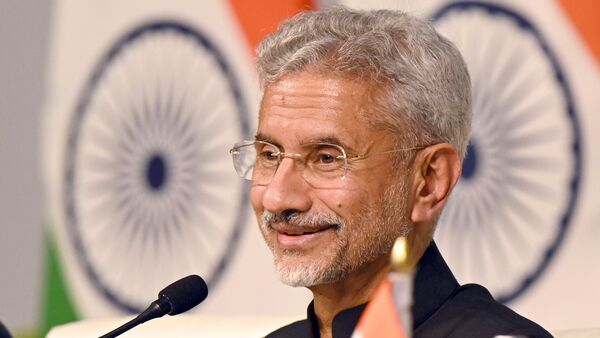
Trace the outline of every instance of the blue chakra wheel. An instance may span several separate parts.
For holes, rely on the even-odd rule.
[[[95,288],[115,306],[125,312],[138,312],[143,310],[161,288],[184,275],[195,273],[205,277],[209,288],[217,283],[234,251],[246,218],[248,185],[233,175],[227,150],[234,142],[249,136],[248,114],[239,84],[225,57],[206,36],[186,25],[175,22],[158,22],[142,26],[127,34],[112,47],[98,64],[84,90],[70,124],[66,154],[64,197],[67,228],[81,267]]]
[[[499,301],[508,302],[518,297],[540,277],[551,262],[566,235],[576,204],[579,191],[582,161],[580,131],[571,93],[567,80],[553,52],[536,27],[523,16],[511,9],[486,3],[461,1],[449,4],[439,9],[433,16],[436,28],[456,44],[463,54],[471,75],[473,92],[473,129],[461,179],[442,216],[436,232],[436,241],[460,282],[477,282],[486,285]]]

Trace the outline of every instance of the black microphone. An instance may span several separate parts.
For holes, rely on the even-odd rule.
[[[11,334],[10,333],[7,328],[3,325],[1,321],[0,322],[0,338],[12,338]]]
[[[189,275],[169,285],[159,292],[159,298],[150,304],[150,306],[139,315],[130,321],[122,325],[116,329],[100,337],[101,338],[114,338],[132,328],[149,320],[161,317],[167,314],[173,316],[191,309],[202,302],[208,296],[208,289],[204,280],[199,275]]]

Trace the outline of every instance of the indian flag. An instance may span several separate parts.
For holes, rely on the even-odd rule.
[[[412,291],[412,276],[395,273],[390,273],[381,283],[370,302],[369,302],[354,331],[352,338],[408,338],[412,337],[411,307]]]
[[[514,0],[469,1],[430,0],[426,1],[376,1],[344,0],[344,4],[359,8],[382,8],[399,9],[429,19],[438,31],[456,44],[467,63],[473,86],[473,128],[461,178],[442,215],[435,234],[436,244],[461,284],[473,282],[485,285],[498,300],[550,330],[597,326],[600,319],[598,314],[600,271],[582,263],[600,255],[600,248],[594,239],[598,238],[598,194],[600,190],[600,115],[597,110],[600,105],[600,6],[597,0],[524,1]],[[569,292],[557,292],[575,280],[578,286]],[[553,307],[547,307],[548,299],[552,299]],[[556,306],[567,311],[555,311]]]
[[[211,288],[211,299],[201,306],[216,313],[231,311],[230,303],[239,300],[234,291],[225,291],[229,286],[239,284],[258,285],[260,281],[245,280],[247,264],[238,264],[240,257],[253,257],[258,247],[264,249],[259,237],[243,230],[255,222],[249,212],[247,184],[235,177],[227,151],[233,143],[253,136],[259,93],[253,62],[253,48],[285,18],[313,6],[309,1],[263,1],[256,3],[239,0],[180,1],[88,1],[64,0],[55,3],[48,72],[47,96],[43,113],[43,175],[47,202],[45,302],[41,321],[43,334],[56,325],[80,319],[120,316],[141,311],[164,286],[188,274],[200,274]],[[252,314],[251,296],[236,310]],[[260,261],[254,268],[261,269]]]

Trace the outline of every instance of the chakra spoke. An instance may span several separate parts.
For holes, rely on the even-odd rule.
[[[123,312],[140,312],[147,303],[147,295],[157,292],[152,288],[166,285],[182,275],[192,273],[201,274],[210,286],[217,283],[230,256],[234,253],[240,231],[246,220],[246,196],[248,186],[231,173],[227,150],[234,143],[249,134],[246,108],[235,76],[225,57],[206,36],[176,22],[161,22],[144,25],[125,36],[107,53],[92,75],[76,112],[67,151],[65,178],[65,213],[77,251],[77,259],[95,288]],[[161,269],[165,274],[147,277],[141,273]]]
[[[457,2],[443,5],[434,16],[435,24],[440,31],[454,41],[461,50],[470,72],[473,88],[473,134],[459,183],[438,226],[436,237],[442,251],[449,257],[448,262],[459,279],[478,282],[488,286],[497,299],[506,302],[518,297],[544,272],[560,245],[570,221],[574,204],[578,195],[581,160],[579,149],[579,128],[566,79],[550,47],[535,26],[513,9],[494,4],[477,2]]]

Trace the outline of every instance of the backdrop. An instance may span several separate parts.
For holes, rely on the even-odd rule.
[[[248,1],[193,1],[57,1],[53,7],[46,77],[46,98],[41,117],[41,170],[44,186],[46,247],[41,320],[43,328],[79,318],[102,318],[134,312],[145,306],[163,286],[184,275],[197,272],[208,281],[211,296],[195,311],[200,315],[275,315],[303,317],[310,295],[304,290],[282,286],[274,275],[269,254],[257,230],[246,196],[248,187],[234,175],[227,150],[235,141],[253,136],[259,95],[252,51],[258,41],[288,15],[324,4],[299,1]],[[592,1],[429,1],[346,1],[352,7],[400,8],[427,18],[462,50],[473,80],[474,126],[463,176],[438,228],[436,240],[460,281],[485,283],[499,300],[550,329],[600,326],[595,305],[600,303],[600,270],[595,263],[600,251],[594,243],[600,231],[593,221],[600,216],[595,200],[600,188],[597,127],[600,86],[598,28],[590,16],[600,11]]]

